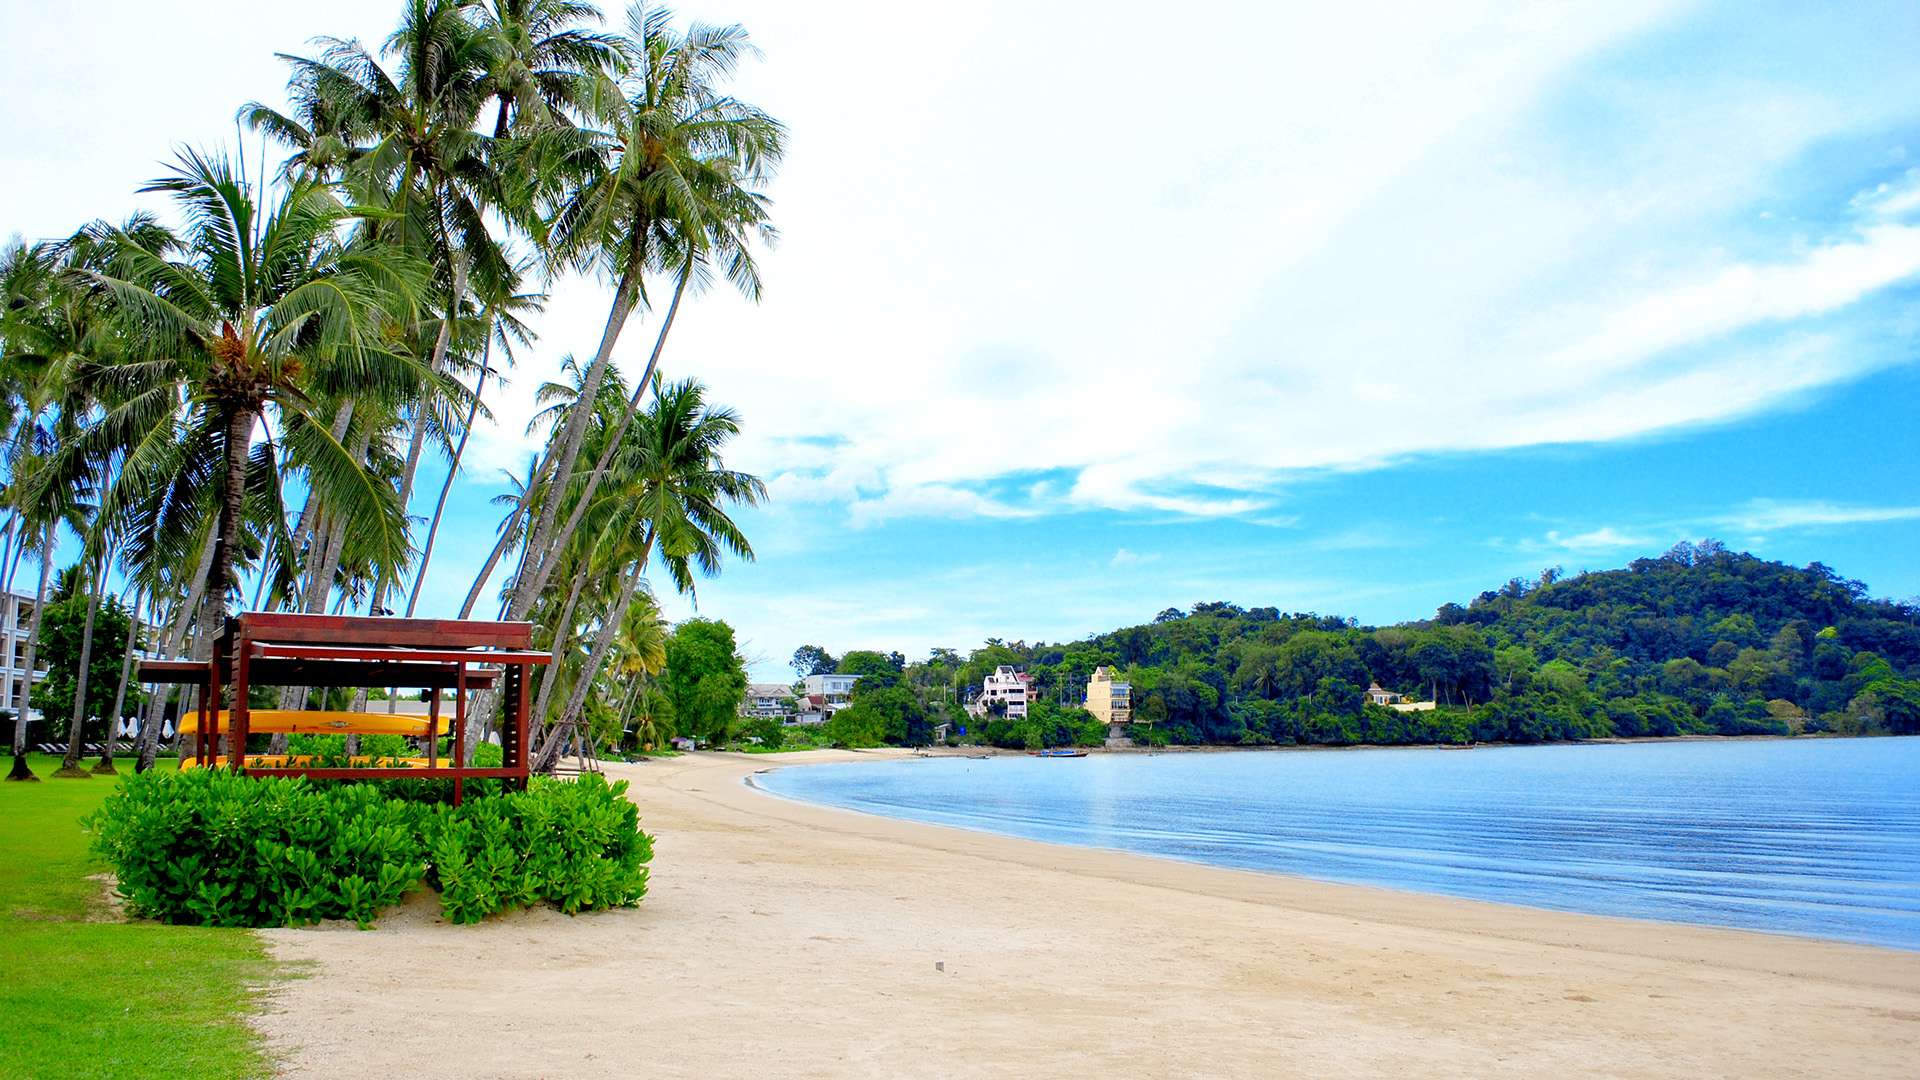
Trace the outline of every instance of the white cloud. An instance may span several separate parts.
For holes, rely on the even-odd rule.
[[[1557,531],[1548,531],[1545,536],[1545,546],[1560,548],[1572,553],[1606,552],[1627,548],[1643,548],[1657,542],[1651,538],[1622,531],[1611,526],[1596,529],[1571,535],[1564,535]]]
[[[1160,556],[1156,553],[1141,554],[1122,547],[1116,551],[1109,561],[1109,566],[1116,568],[1121,568],[1140,565],[1158,560]]]
[[[1840,504],[1817,500],[1785,500],[1755,499],[1737,510],[1719,518],[1716,523],[1725,526],[1761,532],[1813,527],[1855,525],[1920,520],[1920,506],[1867,506]]]
[[[868,527],[896,517],[932,517],[965,518],[982,517],[1011,519],[1036,516],[1038,510],[1013,506],[978,493],[942,484],[923,484],[890,488],[877,497],[855,499],[848,508],[849,522],[855,528]]]
[[[1137,59],[1165,50],[1165,13],[1146,4],[1086,11],[991,0],[963,8],[695,0],[682,16],[745,22],[767,58],[744,69],[737,90],[789,122],[793,149],[773,193],[783,244],[763,258],[767,300],[756,309],[717,290],[684,310],[664,359],[669,374],[697,373],[746,420],[734,463],[768,476],[776,499],[820,504],[862,526],[909,516],[1016,516],[1093,507],[1181,516],[1273,516],[1277,487],[1298,470],[1370,468],[1425,453],[1616,439],[1747,414],[1897,360],[1824,320],[1920,274],[1920,176],[1882,175],[1849,205],[1806,207],[1780,171],[1839,138],[1900,129],[1920,102],[1920,72],[1894,47],[1914,17],[1900,6],[1843,20],[1782,15],[1715,34],[1736,13],[1662,0],[1517,6],[1486,0],[1431,9],[1391,2],[1306,6],[1195,0],[1181,20],[1218,29],[1175,84],[1143,89]],[[98,213],[117,217],[171,140],[208,144],[227,137],[235,101],[273,97],[286,77],[272,50],[297,50],[317,32],[382,37],[392,10],[369,1],[240,20],[210,4],[190,18],[132,4],[103,19],[106,52],[235,26],[240,66],[193,74],[160,115],[132,88],[138,65],[101,63],[113,77],[75,89],[28,62],[12,66],[0,89],[29,104],[59,85],[62,108],[17,110],[24,124],[0,187],[29,234],[54,234]],[[493,402],[499,421],[468,449],[473,483],[525,468],[533,391],[566,353],[589,354],[606,313],[605,285],[570,277],[556,282],[538,343]],[[43,12],[0,25],[20,41],[53,40],[76,29]],[[655,322],[643,312],[615,351],[629,370],[643,362]],[[1784,63],[1816,42],[1850,66]],[[59,120],[79,111],[118,126],[73,134]],[[983,493],[1030,472],[1026,500]],[[953,139],[998,116],[986,141]]]

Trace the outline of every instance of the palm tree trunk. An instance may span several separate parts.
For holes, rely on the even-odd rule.
[[[6,604],[13,594],[12,585],[15,571],[20,554],[25,549],[24,541],[16,550],[14,543],[19,522],[18,515],[9,513],[4,535],[5,541],[5,554],[0,556],[0,604]],[[14,682],[10,675],[5,678],[5,685],[0,687],[0,709],[10,713],[15,709],[13,686]],[[13,639],[8,633],[0,643],[6,650],[5,664],[0,668],[10,669],[12,662]]]
[[[83,777],[88,774],[80,768],[80,759],[83,753],[83,730],[88,711],[87,695],[89,688],[93,634],[101,595],[99,567],[104,565],[106,557],[104,550],[98,559],[88,582],[86,614],[84,618],[74,700],[70,722],[68,747],[61,766],[53,775],[57,777]]]
[[[499,561],[518,535],[524,539],[518,524],[529,511],[531,501],[553,459],[550,453],[544,456],[537,455],[530,465],[527,482],[489,557],[474,581],[460,611],[459,618],[469,618],[486,583],[492,575]],[[466,764],[470,764],[473,752],[492,725],[499,698],[497,690],[485,690],[474,693],[467,713]],[[515,579],[525,572],[525,551],[523,547],[521,565]]]
[[[553,541],[555,554],[564,550],[585,514],[645,397],[690,276],[691,266],[690,261],[680,277],[645,370],[633,389],[628,406],[587,478],[586,486],[579,499],[574,502],[567,521]],[[537,579],[536,593],[546,584],[543,576]],[[569,421],[579,409],[569,410]],[[564,492],[564,486],[556,486],[555,491]],[[551,569],[543,562],[543,571]]]
[[[558,753],[551,752],[556,741],[569,726],[576,723],[584,707],[586,698],[617,637],[643,578],[657,534],[650,525],[637,561],[624,573],[619,597],[610,612],[604,615],[595,643],[578,675],[555,731],[555,738],[550,738],[540,754],[540,772],[550,768]]]
[[[296,527],[289,540],[288,550],[291,555],[298,557],[320,515],[310,491],[304,503]],[[338,443],[343,441],[349,427],[354,409],[354,402],[350,397],[338,406],[330,430],[333,440]],[[260,597],[256,593],[255,608],[260,607]],[[262,586],[267,576],[263,573]]]
[[[466,290],[466,262],[449,246],[452,278],[448,307],[437,334],[429,365],[429,377],[437,377],[443,369],[453,326],[458,317],[459,302]],[[413,428],[400,479],[399,500],[403,515],[409,506],[415,479],[423,451],[430,413],[430,396],[433,390],[430,386],[425,389],[416,407]],[[395,585],[390,579],[391,569],[383,567],[377,575],[368,608],[386,610],[386,595]]]
[[[27,715],[30,707],[38,641],[47,597],[53,551],[54,526],[50,521],[44,528],[41,555],[41,572],[33,611],[29,627],[27,648],[24,660],[23,682],[26,700],[21,701],[15,715],[12,749],[13,762],[7,779],[11,781],[37,781],[26,762]]]
[[[227,418],[224,450],[225,464],[214,556],[201,609],[199,650],[211,652],[222,630],[231,586],[236,537],[241,526],[247,458],[256,415],[250,407],[234,407]]]
[[[561,658],[571,634],[572,618],[588,575],[590,562],[583,557],[580,568],[574,577],[568,598],[558,619],[554,624],[549,663],[542,677],[542,684],[532,715],[536,724],[544,723],[553,690],[561,675]]]
[[[162,655],[169,658],[181,655],[208,577],[214,553],[214,535],[209,533],[195,571],[189,580],[189,586],[160,649]],[[141,724],[138,740],[139,754],[136,764],[136,772],[143,772],[152,767],[157,757],[159,738],[168,692],[160,690],[157,684]],[[184,689],[181,693],[181,703],[184,709],[186,695]]]
[[[466,421],[456,447],[445,479],[438,497],[423,546],[420,564],[409,596],[405,614],[410,618],[414,614],[432,555],[438,531],[451,488],[455,480],[479,410],[482,393],[488,372],[492,340],[491,324],[489,325],[479,373]]]
[[[627,258],[595,357],[584,376],[577,401],[582,406],[568,410],[565,424],[556,439],[553,491],[563,494],[570,485],[592,412],[591,406],[611,361],[611,354],[627,320],[636,305],[643,273],[647,223],[643,218],[632,223]],[[563,549],[553,536],[559,499],[553,498],[542,503],[528,542],[528,571],[517,580],[508,608],[508,619],[524,619],[543,590]]]
[[[535,772],[551,771],[564,749],[568,734],[578,727],[578,720],[599,669],[603,665],[636,594],[645,563],[644,559],[623,576],[622,589],[614,606],[603,618],[593,647],[577,676],[559,722],[551,730],[536,759]]]
[[[138,636],[143,598],[140,592],[136,591],[123,656],[123,664],[116,690],[115,701],[108,718],[107,736],[103,745],[103,755],[93,770],[97,774],[114,774],[116,770],[113,764],[114,743],[122,719]]]

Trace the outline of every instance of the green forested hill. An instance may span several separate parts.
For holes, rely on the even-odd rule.
[[[1801,569],[1735,552],[1708,540],[1611,570],[1563,578],[1554,570],[1483,593],[1466,605],[1447,603],[1433,619],[1374,629],[1337,617],[1212,602],[1163,612],[1152,621],[1063,645],[989,642],[964,659],[945,649],[916,664],[871,653],[848,655],[867,670],[885,658],[933,714],[998,664],[1013,663],[1032,673],[1042,697],[1062,707],[1042,709],[1023,731],[1001,720],[992,740],[1019,745],[1063,740],[1084,729],[1072,712],[1095,665],[1124,670],[1133,685],[1138,718],[1153,721],[1151,740],[1242,744],[1520,741],[1686,734],[1920,733],[1920,606],[1870,598],[1866,587],[1816,563]],[[1362,704],[1368,681],[1440,706],[1431,712],[1404,713]]]

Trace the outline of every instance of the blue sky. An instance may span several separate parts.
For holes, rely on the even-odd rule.
[[[765,52],[738,89],[791,124],[793,151],[773,192],[784,241],[764,258],[768,295],[757,308],[716,292],[684,311],[664,360],[670,375],[697,374],[746,421],[734,463],[767,477],[774,501],[743,516],[760,558],[701,586],[700,611],[735,623],[761,676],[777,676],[793,647],[966,648],[986,637],[1069,639],[1209,598],[1399,621],[1548,565],[1599,569],[1706,534],[1790,563],[1820,560],[1890,596],[1920,594],[1920,478],[1913,425],[1920,302],[1920,14],[1908,4],[1609,3],[1413,5],[1036,5],[988,0],[959,7],[717,0],[680,6],[688,16],[745,22]],[[122,216],[172,144],[230,141],[233,107],[284,85],[272,55],[319,33],[379,37],[394,5],[346,0],[320,13],[209,3],[179,12],[130,3],[0,14],[17,60],[0,77],[15,134],[0,151],[1,229],[52,236],[93,215]],[[600,283],[563,277],[465,478],[426,592],[430,610],[455,609],[492,537],[500,467],[523,467],[531,390],[567,353],[591,350],[607,297]],[[150,94],[138,65],[212,43],[223,62],[181,66],[166,96]],[[654,326],[637,318],[616,356],[641,363]],[[83,70],[61,43],[85,37],[97,49]]]

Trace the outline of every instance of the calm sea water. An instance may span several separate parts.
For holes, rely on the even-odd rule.
[[[777,794],[897,817],[1063,843],[1105,847],[1220,865],[1582,912],[1730,926],[1920,949],[1920,738],[1666,743],[1431,750],[1122,755],[1056,761],[1009,755],[987,760],[943,758],[783,769],[757,779]]]

